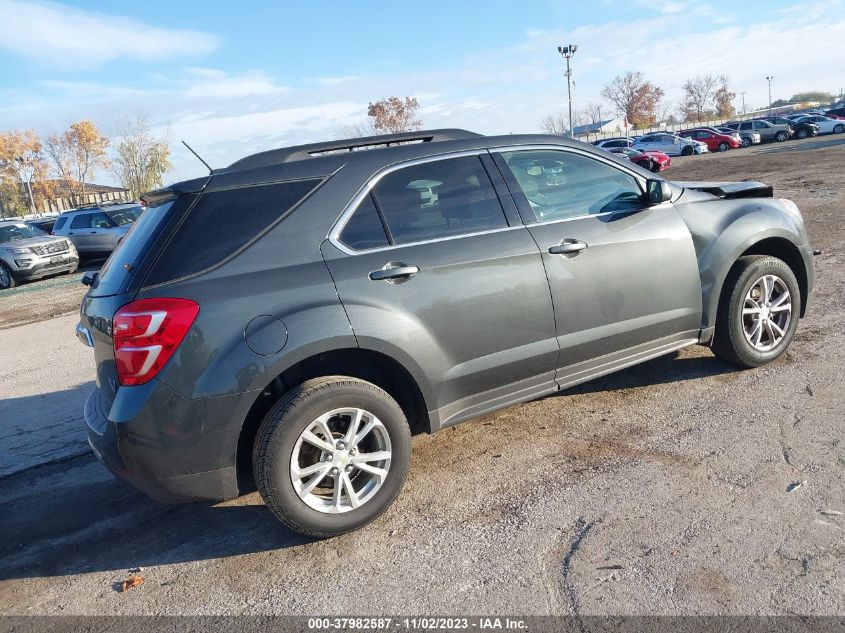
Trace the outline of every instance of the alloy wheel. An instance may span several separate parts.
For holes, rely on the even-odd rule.
[[[6,267],[0,264],[0,289],[8,289],[11,285],[11,279],[10,274]]]
[[[305,428],[294,445],[290,465],[291,482],[299,498],[310,507],[320,512],[334,514],[355,510],[372,499],[385,482],[390,467],[392,454],[390,437],[383,423],[371,412],[358,408],[342,408],[330,411],[318,417]]]
[[[743,329],[746,339],[756,350],[767,352],[777,347],[787,334],[792,316],[792,299],[786,283],[777,275],[764,275],[753,283],[746,294],[741,314]]]

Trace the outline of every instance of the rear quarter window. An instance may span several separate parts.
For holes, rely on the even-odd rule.
[[[203,193],[170,238],[152,268],[145,282],[148,285],[155,285],[200,272],[221,262],[238,251],[280,219],[320,184],[321,179],[308,179]]]
[[[65,216],[60,216],[56,221],[54,226],[54,230],[59,229],[61,229],[66,223],[69,217]]]

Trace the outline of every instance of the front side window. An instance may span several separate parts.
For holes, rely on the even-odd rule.
[[[54,226],[54,230],[59,229],[60,229],[64,226],[67,221],[68,217],[66,216],[62,216],[57,219],[57,220]]]
[[[478,155],[440,160],[407,167],[387,174],[373,187],[373,198],[388,230],[391,243],[397,245],[508,227],[505,215],[489,177]]]
[[[609,164],[583,155],[557,150],[526,150],[511,152],[503,152],[502,156],[524,194],[537,222],[553,221],[611,212],[623,212],[638,209],[643,206],[643,192],[636,178]]]

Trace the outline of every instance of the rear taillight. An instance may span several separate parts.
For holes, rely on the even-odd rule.
[[[199,313],[199,306],[193,301],[175,298],[154,298],[135,301],[120,308],[113,317],[113,339],[116,367],[120,384],[126,386],[144,384],[153,378],[165,365],[184,338]]]

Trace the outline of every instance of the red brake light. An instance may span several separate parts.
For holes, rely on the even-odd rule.
[[[154,298],[135,301],[120,308],[113,318],[113,341],[118,378],[121,385],[140,385],[149,381],[163,368],[182,341],[195,320],[199,310],[199,305],[190,300],[174,298]]]

